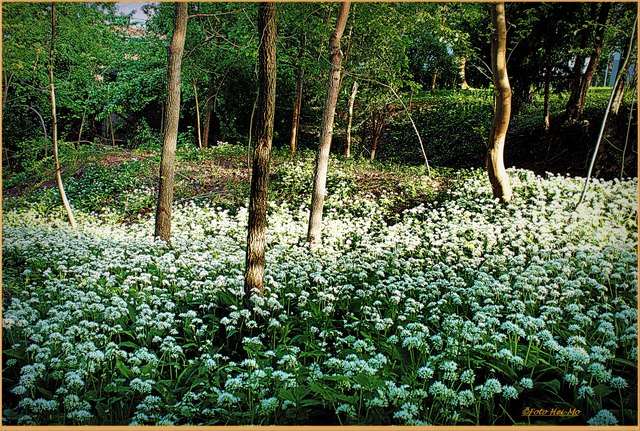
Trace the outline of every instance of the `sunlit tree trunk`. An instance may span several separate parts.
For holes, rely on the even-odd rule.
[[[274,125],[276,86],[276,18],[275,2],[264,2],[260,4],[258,26],[261,43],[259,49],[259,105],[257,129],[258,133],[256,145],[254,152],[251,185],[247,242],[245,282],[244,287],[245,295],[249,296],[255,294],[263,296],[266,240],[266,217],[268,201],[268,190],[270,157]]]
[[[551,76],[550,69],[548,66],[545,71],[544,92],[544,128],[545,132],[548,132],[550,128],[550,86]]]
[[[586,101],[586,97],[597,68],[599,62],[599,58],[603,48],[606,25],[611,3],[601,3],[594,40],[593,49],[592,49],[588,65],[582,78],[579,85],[578,90],[573,92],[567,104],[567,117],[569,121],[577,121],[582,114]]]
[[[69,221],[72,227],[76,229],[77,225],[71,207],[66,195],[63,184],[61,174],[61,169],[59,161],[57,138],[57,126],[56,103],[54,81],[54,57],[55,35],[55,3],[52,2],[51,8],[51,39],[49,61],[49,74],[50,94],[52,117],[53,126],[52,127],[52,134],[56,180],[62,201],[68,216]]]
[[[436,69],[433,73],[430,87],[430,91],[433,96],[435,93],[436,83],[437,75],[437,71]]]
[[[159,192],[156,213],[155,236],[170,244],[172,205],[173,201],[175,166],[175,155],[177,140],[180,109],[180,94],[181,66],[187,27],[187,11],[188,3],[184,2],[175,2],[174,31],[169,50],[167,74],[167,98],[164,123],[165,129],[161,158],[159,185]]]
[[[466,79],[466,58],[462,56],[459,60],[458,72],[460,83],[460,88],[463,89],[467,89],[470,87],[469,86]]]
[[[346,132],[346,139],[345,154],[344,152],[345,157],[350,157],[351,153],[351,133],[353,114],[354,104],[358,88],[358,84],[357,81],[354,81],[350,98],[349,97],[348,114],[348,120]]]
[[[494,197],[499,198],[503,203],[511,200],[512,192],[509,178],[504,165],[504,148],[511,110],[511,90],[506,68],[506,24],[504,3],[492,3],[492,16],[493,28],[491,49],[492,53],[492,68],[495,97],[495,103],[494,118],[487,147],[486,160],[486,166]]]
[[[328,88],[325,104],[320,142],[317,154],[311,208],[307,238],[307,242],[312,249],[320,246],[323,207],[326,191],[326,183],[330,150],[333,131],[334,118],[339,88],[342,53],[340,46],[340,42],[346,23],[351,2],[342,2],[335,29],[330,39],[329,46],[331,67],[327,86]]]
[[[302,95],[304,72],[302,65],[302,58],[304,50],[305,40],[306,39],[304,33],[300,37],[300,43],[297,60],[296,73],[296,86],[294,104],[292,123],[290,138],[290,155],[292,156],[296,153],[298,131],[300,115]]]

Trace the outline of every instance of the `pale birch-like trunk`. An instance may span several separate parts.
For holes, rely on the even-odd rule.
[[[290,138],[290,156],[294,156],[297,148],[297,140],[300,116],[302,96],[304,72],[302,65],[302,58],[304,50],[305,40],[306,38],[304,34],[300,38],[300,43],[297,60],[296,73],[296,85],[292,123]]]
[[[52,135],[55,169],[55,175],[57,184],[62,201],[68,216],[69,221],[72,227],[76,229],[77,225],[71,207],[66,195],[61,175],[61,169],[59,159],[57,137],[57,125],[56,104],[54,80],[54,62],[55,30],[55,3],[52,2],[51,9],[52,13],[51,20],[51,39],[49,61],[49,80],[52,117]]]
[[[351,2],[342,2],[335,29],[330,39],[329,46],[331,67],[327,86],[328,88],[324,111],[321,135],[316,161],[311,207],[307,237],[307,241],[311,249],[319,247],[321,240],[322,215],[326,190],[326,184],[330,149],[333,131],[335,111],[339,89],[342,54],[340,42],[347,20]]]
[[[353,112],[356,94],[358,89],[358,85],[357,81],[354,81],[350,98],[349,97],[348,112],[348,120],[346,132],[346,144],[344,153],[345,157],[350,157],[351,153],[351,132],[352,126]]]

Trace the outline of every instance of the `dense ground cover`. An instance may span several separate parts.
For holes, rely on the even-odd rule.
[[[594,181],[580,209],[573,211],[583,183],[578,179],[552,175],[544,178],[523,170],[511,170],[516,199],[508,206],[495,205],[484,172],[476,170],[450,175],[450,190],[426,194],[430,181],[416,171],[409,182],[382,181],[391,168],[370,169],[369,179],[379,180],[379,187],[367,189],[357,165],[335,161],[324,227],[324,248],[313,254],[304,245],[312,160],[276,161],[269,219],[265,297],[246,301],[241,297],[247,215],[246,203],[229,200],[211,192],[204,198],[183,200],[175,210],[173,247],[152,240],[153,220],[144,210],[151,186],[140,175],[149,159],[118,163],[95,177],[78,175],[73,184],[80,228],[71,231],[53,200],[42,203],[48,191],[7,199],[3,216],[3,286],[12,296],[3,302],[3,420],[5,424],[391,424],[636,423],[637,364],[637,180]],[[578,417],[522,417],[524,408],[579,409]],[[108,197],[95,191],[111,172],[121,172],[124,179]],[[98,213],[88,197],[113,209]]]

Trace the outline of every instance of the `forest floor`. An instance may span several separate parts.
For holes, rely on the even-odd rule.
[[[3,204],[3,424],[167,425],[300,424],[312,425],[629,424],[637,423],[637,179],[593,180],[581,207],[575,208],[584,180],[560,175],[539,176],[524,169],[509,169],[515,197],[509,206],[496,204],[485,171],[433,168],[429,177],[425,168],[331,158],[323,223],[322,249],[310,251],[305,244],[314,160],[312,152],[302,152],[291,161],[286,153],[275,151],[271,177],[265,297],[248,300],[242,297],[249,183],[245,147],[225,144],[200,152],[181,149],[178,155],[171,247],[153,238],[153,213],[159,157],[156,149],[131,152],[91,148],[82,150],[86,157],[66,158],[65,184],[79,227],[70,229],[54,184],[35,174],[6,180]],[[531,409],[563,409],[563,415],[532,416]]]

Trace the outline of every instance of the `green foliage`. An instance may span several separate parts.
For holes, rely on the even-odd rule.
[[[487,90],[440,92],[433,96],[426,94],[419,95],[414,101],[412,115],[421,134],[429,160],[434,165],[453,167],[472,167],[481,165],[484,158],[485,148],[493,118],[493,93]],[[396,161],[403,160],[420,164],[422,158],[418,142],[406,116],[403,112],[397,112],[387,130],[388,134],[380,151],[380,157]]]

